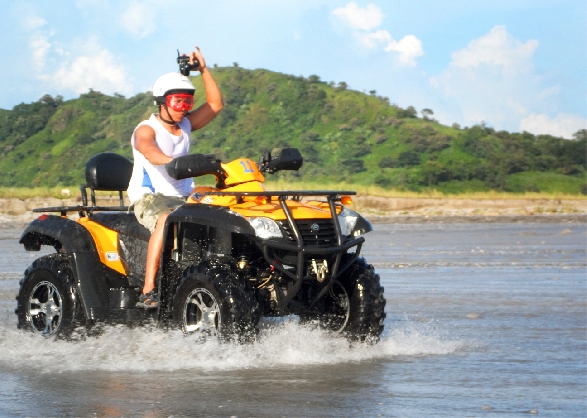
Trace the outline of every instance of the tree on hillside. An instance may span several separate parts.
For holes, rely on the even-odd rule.
[[[405,109],[402,109],[399,107],[396,108],[398,109],[397,114],[399,118],[417,118],[417,111],[413,106],[409,106]]]
[[[431,117],[434,113],[431,109],[427,108],[424,109],[423,108],[421,112],[424,119],[427,120]]]
[[[573,139],[577,141],[587,141],[587,129],[582,129],[580,130],[579,130],[573,134]]]

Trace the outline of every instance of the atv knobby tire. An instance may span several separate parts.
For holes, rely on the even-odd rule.
[[[207,267],[192,267],[184,273],[177,290],[173,302],[173,319],[183,330],[187,334],[196,334],[202,337],[213,336],[225,341],[233,341],[244,342],[253,339],[255,335],[255,327],[260,317],[260,309],[257,301],[253,294],[239,278],[237,274],[227,268]]]
[[[15,311],[18,317],[18,328],[32,331],[45,337],[60,336],[69,336],[77,324],[76,319],[80,320],[82,315],[78,308],[73,285],[74,281],[70,265],[66,255],[60,254],[50,254],[34,261],[26,270],[23,278],[20,282],[20,288],[17,298],[17,307]]]
[[[333,281],[331,289],[316,306],[318,313],[317,318],[322,327],[331,331],[345,335],[354,341],[377,341],[384,329],[385,307],[384,289],[380,284],[380,276],[374,272],[374,268],[361,257],[356,260],[343,274]],[[303,320],[312,319],[310,315],[306,315]]]

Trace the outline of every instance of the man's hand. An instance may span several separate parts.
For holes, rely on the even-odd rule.
[[[210,71],[207,70],[206,63],[200,51],[199,47],[195,46],[195,51],[190,52],[189,63],[193,64],[195,58],[198,60],[200,65],[196,69],[200,71],[206,94],[206,102],[186,116],[186,117],[190,122],[192,130],[193,131],[201,128],[208,124],[223,108],[223,102],[221,93]]]
[[[191,52],[189,58],[189,64],[193,66],[196,59],[199,63],[199,66],[194,69],[200,72],[207,67],[204,59],[199,48],[199,47],[196,46],[194,51]]]

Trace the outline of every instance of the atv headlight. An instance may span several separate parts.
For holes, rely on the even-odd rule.
[[[247,219],[255,231],[256,236],[263,239],[276,238],[282,238],[283,236],[281,231],[279,227],[276,222],[269,218],[263,217],[252,217]]]
[[[338,220],[341,228],[342,235],[346,236],[350,235],[353,231],[357,222],[359,215],[355,212],[344,207],[341,212],[338,216]]]

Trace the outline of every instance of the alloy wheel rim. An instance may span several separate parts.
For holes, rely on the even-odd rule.
[[[53,283],[46,281],[42,281],[34,287],[30,295],[28,303],[28,318],[34,332],[41,334],[47,337],[57,333],[62,321],[62,297],[58,289]]]
[[[217,300],[207,289],[201,288],[197,288],[192,291],[187,298],[185,304],[183,311],[183,322],[185,333],[194,334],[200,334],[204,336],[217,336],[221,325],[221,316],[219,306]]]

